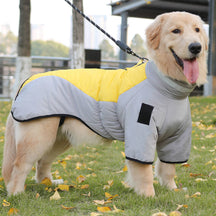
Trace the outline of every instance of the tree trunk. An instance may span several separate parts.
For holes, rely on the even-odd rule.
[[[30,31],[31,33],[30,21],[31,5],[30,0],[20,0],[20,7],[19,5],[20,11],[19,29],[18,44],[18,55],[16,60],[16,64],[15,81],[12,91],[12,95],[10,96],[14,97],[22,82],[26,79],[31,75],[31,46]]]
[[[79,13],[74,10],[73,9],[72,16],[72,41],[71,60],[71,68],[75,69],[76,68],[84,68],[85,61],[84,48],[84,19]],[[73,0],[74,5],[79,9],[82,11],[83,11],[83,1],[81,0]]]

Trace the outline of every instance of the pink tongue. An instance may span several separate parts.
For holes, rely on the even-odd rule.
[[[186,77],[189,83],[193,84],[196,83],[197,78],[198,80],[199,73],[199,69],[197,60],[190,61],[184,60],[183,59],[184,67],[184,74]]]

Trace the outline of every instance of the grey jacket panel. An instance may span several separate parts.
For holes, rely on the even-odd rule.
[[[24,86],[12,106],[12,114],[14,118],[19,121],[27,121],[36,118],[50,116],[57,116],[64,115],[78,118],[94,131],[104,137],[110,139],[117,139],[125,142],[126,158],[144,163],[153,163],[155,155],[155,150],[157,149],[158,156],[162,161],[175,163],[187,161],[190,153],[191,137],[191,122],[189,101],[187,97],[194,87],[173,80],[161,74],[153,62],[148,62],[146,68],[147,79],[146,79],[120,95],[117,102],[97,101],[83,92],[67,81],[58,77],[52,76],[39,78]]]

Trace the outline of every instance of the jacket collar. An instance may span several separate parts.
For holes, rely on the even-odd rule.
[[[162,93],[162,94],[171,98],[178,99],[183,99],[189,96],[196,86],[197,85],[191,85],[187,83],[175,80],[169,77],[164,75],[163,73],[159,71],[156,65],[153,61],[149,61],[147,64],[146,69],[146,74],[148,79],[152,85]]]

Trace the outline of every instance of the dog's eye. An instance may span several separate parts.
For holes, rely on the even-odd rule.
[[[197,32],[200,32],[200,29],[199,28],[195,28],[196,33]]]
[[[179,29],[175,29],[172,31],[174,34],[178,34],[181,33],[181,30]]]

